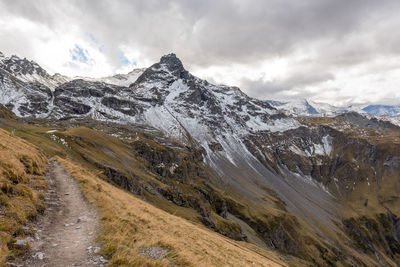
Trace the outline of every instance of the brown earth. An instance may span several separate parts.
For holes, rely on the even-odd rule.
[[[56,160],[52,159],[49,162],[47,175],[48,185],[48,189],[45,195],[45,202],[48,208],[45,213],[32,227],[36,233],[34,237],[30,239],[31,251],[22,258],[8,264],[11,266],[104,266],[107,261],[97,254],[101,250],[96,245],[95,238],[98,227],[98,218],[94,209],[87,204],[80,191],[77,184],[61,166]]]

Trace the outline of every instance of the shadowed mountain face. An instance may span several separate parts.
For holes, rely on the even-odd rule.
[[[146,138],[140,140],[133,136],[127,145],[122,143],[116,148],[92,138],[84,131],[73,130],[65,134],[65,140],[70,140],[70,145],[83,160],[103,171],[106,178],[136,194],[142,195],[157,205],[163,201],[192,210],[206,226],[231,238],[248,241],[263,247],[271,247],[284,253],[294,255],[316,265],[394,265],[400,263],[399,223],[400,167],[400,144],[397,130],[380,123],[350,115],[322,120],[315,118],[305,121],[286,116],[267,103],[247,96],[236,87],[217,86],[191,75],[174,54],[169,54],[147,69],[128,87],[78,79],[59,84],[53,89],[39,82],[26,82],[8,68],[0,68],[0,102],[20,117],[46,118],[48,123],[65,127],[88,126],[118,136],[139,132]],[[137,160],[143,163],[141,167],[154,176],[162,185],[143,177],[132,165]],[[105,156],[101,160],[93,153],[88,153],[90,147],[100,149]],[[110,138],[103,134],[100,139]]]

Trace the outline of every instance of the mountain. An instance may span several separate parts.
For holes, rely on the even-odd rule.
[[[301,100],[289,102],[284,102],[269,100],[265,101],[267,102],[273,106],[279,109],[288,113],[288,114],[305,115],[310,115],[319,114],[319,113],[314,107],[309,104],[307,100],[303,99],[305,100]]]
[[[309,100],[303,99],[298,100],[294,100],[285,102],[270,100],[265,101],[269,103],[276,108],[289,115],[298,116],[318,116],[322,115],[327,116],[334,116],[341,113],[351,110],[350,108],[346,108],[333,106],[329,104],[316,102]]]
[[[336,107],[307,101],[300,101],[294,104],[262,101],[248,96],[236,87],[214,85],[189,73],[174,53],[161,57],[160,61],[141,72],[136,80],[128,86],[112,84],[94,80],[76,79],[63,83],[52,89],[45,84],[28,82],[19,78],[19,74],[4,67],[0,68],[0,103],[21,117],[17,123],[5,122],[6,128],[15,125],[25,137],[53,154],[70,157],[100,173],[105,180],[117,185],[164,209],[190,219],[232,239],[250,242],[262,248],[268,248],[297,257],[313,265],[361,266],[394,265],[400,263],[400,190],[398,186],[400,179],[400,139],[399,130],[357,114],[340,117],[316,116],[322,113],[336,114]],[[286,107],[298,114],[315,114],[311,117],[295,118],[276,109],[279,105]],[[55,127],[59,132],[43,132],[44,127]]]
[[[53,89],[59,85],[69,80],[70,79],[59,74],[56,74],[52,76],[50,75],[34,61],[27,60],[26,58],[22,59],[14,55],[10,57],[5,57],[3,53],[0,52],[0,69],[10,74],[14,77],[24,82],[29,83],[36,83],[44,85],[49,88]]]
[[[73,79],[82,79],[87,81],[96,82],[102,82],[114,85],[123,86],[127,87],[137,80],[137,78],[146,70],[143,68],[137,68],[139,69],[134,69],[128,73],[126,74],[118,74],[111,76],[103,77],[99,78],[81,77],[76,77]],[[70,80],[72,80],[71,77]]]
[[[391,122],[391,123],[395,125],[400,126],[400,115],[396,116],[382,118],[382,120],[386,120]]]
[[[363,111],[373,114],[377,116],[399,116],[400,114],[400,105],[395,106],[385,105],[369,105],[365,107],[364,106]]]
[[[118,122],[127,122],[147,124],[164,131],[176,137],[185,137],[187,131],[192,135],[197,135],[202,126],[202,139],[212,141],[216,131],[230,132],[239,135],[244,135],[250,132],[263,130],[280,131],[298,127],[297,121],[282,114],[265,102],[248,97],[237,88],[212,85],[189,74],[173,53],[161,58],[160,62],[145,70],[130,87],[125,87],[94,81],[79,79],[70,81],[59,86],[52,92],[43,88],[39,89],[32,85],[15,82],[12,86],[8,84],[4,90],[10,97],[2,99],[2,104],[10,108],[17,114],[21,116],[35,116],[59,119],[65,117],[81,117]],[[43,103],[44,100],[50,104],[46,107],[35,109],[37,100]],[[24,90],[24,96],[16,96]],[[194,122],[198,124],[195,128]]]
[[[339,107],[324,103],[315,102],[310,100],[303,99],[301,100],[294,100],[285,102],[273,100],[266,100],[266,102],[270,104],[274,107],[289,115],[298,116],[314,116],[316,115],[333,116],[347,112],[355,112],[363,114],[367,114],[378,117],[382,117],[384,116],[391,117],[400,116],[400,106],[396,105],[352,105],[345,107]]]
[[[381,119],[378,119],[374,117],[369,118],[356,112],[347,112],[337,116],[338,119],[349,122],[350,124],[355,125],[362,128],[385,129],[394,130],[400,130],[400,128],[394,124],[390,121],[385,120]]]
[[[115,85],[124,86],[128,86],[134,82],[144,71],[146,69],[134,69],[130,72],[126,74],[118,74],[111,76],[98,78],[82,77],[70,77],[57,73],[53,75],[48,74],[43,68],[39,66],[36,62],[25,59],[27,58],[22,59],[15,55],[7,57],[0,51],[0,69],[9,73],[21,81],[28,83],[39,83],[46,86],[50,89],[53,90],[61,84],[77,79],[81,79],[94,82],[102,82]]]
[[[346,108],[336,107],[329,104],[316,102],[310,100],[302,99],[300,100],[296,100],[285,102],[275,101],[271,100],[267,100],[271,105],[288,114],[295,116],[313,116],[318,115],[333,116],[341,113],[346,111]]]

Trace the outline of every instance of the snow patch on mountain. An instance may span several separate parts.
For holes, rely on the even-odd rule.
[[[280,101],[268,100],[265,101],[269,103],[276,108],[288,115],[299,116],[334,116],[346,112],[349,108],[338,107],[325,103],[321,103],[309,100],[303,99],[295,100],[283,102]]]
[[[137,68],[139,69],[134,69],[130,72],[126,74],[117,74],[112,76],[108,76],[99,78],[83,77],[78,77],[70,78],[71,80],[74,79],[82,79],[86,81],[97,82],[103,82],[109,84],[120,86],[128,87],[129,86],[136,81],[139,76],[145,71],[145,68]]]
[[[369,105],[365,107],[364,106],[363,111],[364,111],[377,116],[399,116],[400,114],[400,105],[395,106],[385,105]]]
[[[358,104],[352,105],[345,107],[341,107],[335,106],[325,103],[321,103],[309,100],[304,99],[300,100],[284,101],[286,102],[271,100],[267,100],[265,101],[288,115],[297,116],[336,116],[348,112],[356,112],[360,114],[364,115],[368,117],[375,117],[381,119],[378,117],[393,117],[400,116],[400,105],[378,105]]]
[[[327,135],[322,138],[322,144],[314,144],[314,154],[316,155],[320,155],[324,156],[324,155],[328,156],[331,154],[332,150],[332,144],[331,146],[332,139],[331,137]]]
[[[400,114],[399,116],[387,117],[381,119],[384,120],[385,120],[390,122],[395,125],[400,127]]]

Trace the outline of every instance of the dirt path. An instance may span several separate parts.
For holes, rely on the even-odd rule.
[[[55,159],[51,159],[49,163],[49,171],[47,176],[49,188],[45,196],[47,208],[45,213],[33,227],[36,231],[35,238],[30,238],[31,252],[18,262],[14,262],[14,266],[44,266],[48,267],[81,266],[104,266],[107,261],[97,254],[100,248],[96,247],[95,238],[95,234],[98,224],[98,220],[96,212],[86,203],[76,183]]]

